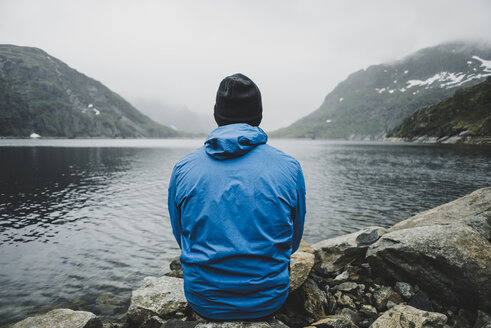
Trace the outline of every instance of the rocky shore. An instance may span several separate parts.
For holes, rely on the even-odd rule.
[[[357,328],[491,328],[491,187],[481,189],[454,201],[421,213],[386,229],[379,227],[370,227],[354,233],[325,240],[310,246],[305,243],[291,258],[291,281],[290,294],[284,306],[269,321],[253,322],[209,322],[196,315],[189,306],[184,297],[182,275],[178,259],[171,263],[171,272],[162,277],[146,277],[139,289],[133,291],[126,322],[122,324],[103,322],[95,315],[89,312],[57,309],[42,315],[28,318],[15,324],[14,328],[38,327],[131,328],[205,327],[214,328],[250,327],[279,328],[288,327]]]

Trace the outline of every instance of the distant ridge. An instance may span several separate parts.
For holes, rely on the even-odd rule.
[[[449,97],[460,87],[469,86],[482,82],[487,76],[491,76],[491,46],[479,43],[461,42],[453,42],[423,49],[398,61],[372,66],[354,73],[336,86],[334,90],[327,95],[322,105],[315,111],[285,128],[270,133],[271,137],[367,139],[382,139],[386,133],[400,123],[406,117],[421,107],[437,103]]]
[[[130,138],[159,138],[183,136],[183,134],[153,121],[134,108],[131,104],[99,82],[80,73],[42,50],[36,48],[11,45],[0,45],[0,137],[29,137],[33,132],[44,137],[65,137],[70,138],[83,137]]]

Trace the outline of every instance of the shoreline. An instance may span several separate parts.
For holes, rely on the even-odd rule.
[[[349,234],[327,239],[310,246],[305,243],[291,258],[291,292],[283,307],[275,314],[275,318],[267,322],[247,323],[234,321],[228,322],[206,322],[190,310],[182,290],[182,274],[178,260],[171,263],[171,272],[162,277],[146,277],[141,287],[133,291],[125,323],[102,322],[96,315],[88,312],[63,309],[54,310],[42,315],[28,318],[14,325],[15,328],[28,327],[38,320],[86,320],[78,327],[131,328],[175,327],[270,327],[274,328],[295,327],[337,327],[364,328],[405,327],[392,323],[403,317],[417,327],[440,328],[484,328],[491,319],[491,300],[485,296],[491,294],[491,249],[489,242],[491,235],[491,187],[486,187],[446,204],[420,213],[389,228],[371,227]]]

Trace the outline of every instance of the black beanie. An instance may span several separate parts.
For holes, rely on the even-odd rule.
[[[259,89],[254,82],[242,74],[238,73],[227,77],[222,80],[217,91],[216,102],[214,109],[214,116],[216,121],[219,126],[236,123],[246,123],[253,126],[258,126],[262,119],[262,106],[261,95]]]

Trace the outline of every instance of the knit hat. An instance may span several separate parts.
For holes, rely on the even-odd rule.
[[[253,126],[258,126],[262,119],[262,106],[261,95],[259,90],[255,83],[243,74],[238,73],[227,77],[222,80],[217,91],[216,102],[214,109],[214,116],[216,121],[219,126],[236,123],[246,123]]]

